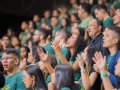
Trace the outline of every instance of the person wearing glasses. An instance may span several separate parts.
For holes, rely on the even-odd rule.
[[[22,71],[20,71],[18,67],[18,63],[19,59],[18,61],[18,55],[15,49],[11,48],[6,48],[4,51],[2,56],[1,59],[0,59],[3,65],[4,70],[6,71],[5,80],[5,86],[1,89],[4,90],[27,90],[25,86],[24,85],[23,81],[22,80],[23,76]]]
[[[92,20],[91,20],[89,24],[87,29],[88,33],[88,34],[91,39],[88,45],[90,46],[94,46],[102,52],[102,54],[107,56],[109,53],[107,49],[103,48],[103,36],[102,31],[103,27],[102,29],[103,25],[102,27],[102,21],[101,23],[98,19],[94,19]]]

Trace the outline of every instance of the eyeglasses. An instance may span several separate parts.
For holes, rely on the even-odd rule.
[[[0,58],[0,60],[9,60],[13,58],[15,59],[15,57],[6,56],[8,57],[4,57]]]

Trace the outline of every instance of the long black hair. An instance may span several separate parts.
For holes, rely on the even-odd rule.
[[[34,75],[35,79],[35,87],[34,85],[35,89],[36,90],[41,90],[39,89],[47,90],[47,89],[43,75],[43,74],[38,65],[34,64],[30,64],[32,65],[28,65],[25,70],[29,75]]]
[[[74,85],[74,75],[72,67],[70,65],[62,64],[64,65],[60,65],[56,66],[55,71],[55,79],[56,77],[55,86],[56,89],[54,90],[61,90],[61,88],[66,87],[70,88],[72,90]]]

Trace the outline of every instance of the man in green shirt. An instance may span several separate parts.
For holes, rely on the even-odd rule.
[[[27,90],[25,86],[24,85],[23,81],[22,80],[22,75],[23,77],[22,71],[20,71],[17,65],[18,65],[18,55],[16,51],[17,50],[15,50],[12,48],[6,48],[4,52],[3,53],[2,58],[1,56],[1,61],[3,65],[5,72],[6,70],[5,81],[5,86],[0,90]]]
[[[88,40],[88,38],[87,27],[89,23],[93,18],[94,17],[90,16],[91,9],[91,5],[87,3],[81,3],[78,9],[78,16],[80,17],[81,21],[80,25],[78,26],[84,28],[86,32],[85,33],[84,39],[87,40]]]
[[[107,7],[104,5],[98,5],[95,9],[95,14],[96,18],[97,18],[101,21],[103,22],[103,27],[105,28],[109,26],[113,25],[113,21],[111,17],[109,15],[107,11]]]

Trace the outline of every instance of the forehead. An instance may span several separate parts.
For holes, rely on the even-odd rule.
[[[9,38],[5,36],[6,37],[1,38],[4,39],[8,39],[9,41]]]
[[[115,34],[117,33],[113,31],[107,28],[106,28],[104,32],[104,34],[111,35],[109,36],[115,37],[119,35]]]
[[[98,10],[96,7],[95,12],[96,13],[101,12],[101,10]]]
[[[39,34],[40,32],[41,31],[37,30],[33,33],[35,34]]]
[[[4,52],[2,55],[2,57],[5,56],[13,56],[15,55],[11,53],[9,54],[8,54]]]
[[[117,9],[115,13],[119,15],[120,17],[120,9]]]
[[[96,25],[97,23],[96,19],[94,19],[90,21],[89,25]]]

